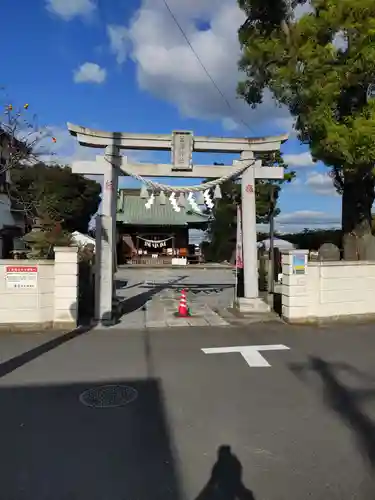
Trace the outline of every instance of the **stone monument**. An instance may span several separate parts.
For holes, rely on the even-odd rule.
[[[321,261],[340,261],[340,252],[339,248],[335,245],[331,243],[325,243],[320,246],[318,253],[318,260]]]

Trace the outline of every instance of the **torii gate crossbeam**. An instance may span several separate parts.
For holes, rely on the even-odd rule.
[[[104,148],[111,145],[115,146],[120,149],[137,150],[149,150],[170,151],[172,148],[172,140],[173,134],[139,134],[119,132],[107,132],[68,123],[67,126],[70,133],[77,138],[79,144],[87,147],[98,148]],[[244,138],[193,136],[193,151],[200,152],[241,153],[247,151],[257,152],[272,151],[276,151],[280,149],[280,144],[284,142],[288,139],[288,134],[283,135],[257,138]]]

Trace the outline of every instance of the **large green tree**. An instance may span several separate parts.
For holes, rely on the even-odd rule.
[[[230,260],[234,251],[236,242],[237,217],[237,205],[241,204],[241,184],[237,181],[228,181],[221,186],[222,198],[216,201],[212,221],[209,223],[207,232],[209,240],[205,246],[205,251],[206,255],[210,260],[217,261]],[[276,217],[280,212],[277,203],[281,187],[284,182],[290,182],[294,176],[294,172],[288,172],[282,181],[269,182],[271,181],[256,180],[255,186],[257,223],[268,223],[270,218],[272,207],[272,200],[274,200],[274,205],[273,212]],[[283,166],[286,170],[288,166],[285,163],[280,152],[272,154],[266,153],[257,155],[257,159],[261,159],[264,166]]]
[[[12,168],[11,175],[12,182],[10,187],[12,198],[22,210],[25,206],[30,215],[41,217],[47,216],[57,221],[61,221],[62,228],[70,232],[79,231],[84,233],[88,232],[88,225],[92,216],[97,212],[100,202],[101,185],[78,174],[74,174],[68,166],[48,166],[43,163],[38,163],[34,165],[20,165]]]
[[[266,89],[270,90],[276,100],[287,107],[296,120],[296,129],[300,140],[309,146],[314,159],[322,161],[330,168],[334,184],[342,196],[342,220],[344,255],[348,259],[375,259],[374,239],[371,235],[371,209],[374,201],[375,127],[375,101],[367,98],[367,90],[370,84],[375,82],[375,0],[311,0],[311,9],[297,20],[294,9],[299,4],[306,4],[305,0],[237,0],[247,17],[239,32],[242,51],[240,66],[247,76],[239,85],[239,94],[251,105],[255,107],[262,102]]]

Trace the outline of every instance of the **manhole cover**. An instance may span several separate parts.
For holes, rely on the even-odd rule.
[[[79,398],[81,403],[87,406],[95,408],[114,408],[123,406],[133,401],[137,398],[138,394],[137,390],[129,386],[115,385],[107,385],[88,389],[82,393]]]

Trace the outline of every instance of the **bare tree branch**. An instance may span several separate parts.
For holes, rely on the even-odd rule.
[[[7,193],[11,204],[14,211],[22,212],[29,218],[34,219],[37,215],[46,211],[46,209],[51,216],[53,209],[42,194],[35,203],[31,203],[24,200],[21,194],[15,191],[14,186],[11,185],[11,173],[16,169],[22,167],[26,168],[41,162],[48,155],[52,156],[53,154],[47,147],[48,140],[55,142],[51,132],[45,127],[40,129],[36,113],[30,115],[29,108],[29,104],[24,104],[22,107],[16,108],[6,99],[7,102],[3,104],[3,110],[0,116],[0,188]]]

